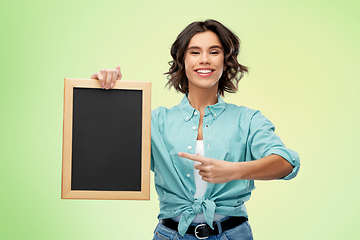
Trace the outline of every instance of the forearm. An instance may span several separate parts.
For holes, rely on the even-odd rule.
[[[234,167],[232,173],[234,180],[246,179],[247,180],[269,180],[278,179],[284,177],[289,174],[290,174],[294,167],[285,159],[278,155],[273,154],[257,160],[246,162],[242,162],[234,163]]]

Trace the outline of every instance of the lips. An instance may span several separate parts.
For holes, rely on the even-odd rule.
[[[200,69],[196,69],[195,72],[196,72],[198,76],[205,77],[209,77],[207,76],[213,75],[211,74],[215,71],[214,69],[206,68],[198,68]]]

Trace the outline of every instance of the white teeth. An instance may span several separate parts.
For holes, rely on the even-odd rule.
[[[206,69],[201,69],[196,71],[199,73],[206,74],[206,73],[210,73],[213,71],[209,69],[204,70]]]

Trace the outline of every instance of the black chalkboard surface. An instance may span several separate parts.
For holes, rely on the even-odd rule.
[[[64,116],[63,163],[62,198],[101,199],[149,199],[150,149],[150,82],[140,82],[117,81],[115,87],[107,91],[101,88],[97,80],[75,79],[65,79]]]

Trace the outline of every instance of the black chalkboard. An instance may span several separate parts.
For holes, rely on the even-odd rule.
[[[148,199],[148,191],[143,189],[148,188],[150,150],[145,148],[149,148],[150,136],[150,123],[146,122],[150,120],[150,106],[145,100],[150,101],[148,96],[144,93],[144,89],[128,88],[135,82],[118,81],[114,88],[109,90],[100,89],[99,83],[95,80],[85,80],[69,79],[71,87],[66,87],[71,93],[65,94],[64,115],[64,142],[63,165],[63,198],[118,199]],[[71,132],[66,141],[65,130]],[[67,97],[72,99],[71,104],[66,104]],[[67,145],[70,149],[70,153],[64,153]],[[90,83],[94,84],[90,86],[76,86]],[[149,116],[144,119],[144,113]],[[147,158],[145,163],[143,157]],[[69,168],[70,172],[66,172]]]
[[[73,95],[73,131],[72,154],[72,173],[71,190],[96,190],[119,191],[141,191],[141,137],[142,107],[142,90],[129,90],[113,89],[109,91],[98,89],[74,88]]]

